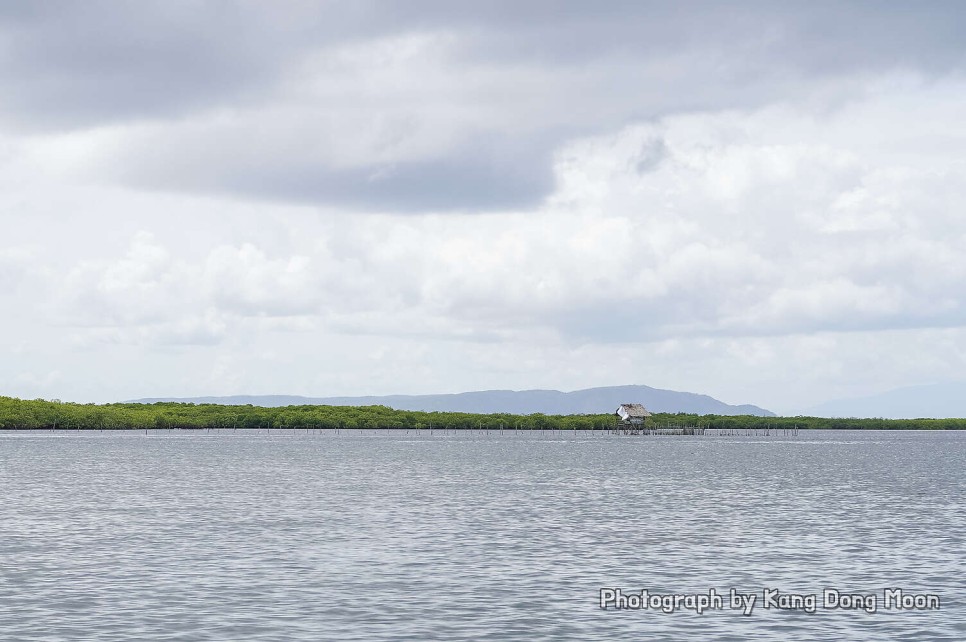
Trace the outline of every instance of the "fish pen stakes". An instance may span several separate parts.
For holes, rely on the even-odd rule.
[[[788,427],[778,427],[718,428],[689,425],[676,425],[668,423],[663,425],[625,425],[617,424],[608,432],[612,434],[627,435],[672,435],[698,436],[735,437],[787,437],[798,436],[799,432],[798,426]]]

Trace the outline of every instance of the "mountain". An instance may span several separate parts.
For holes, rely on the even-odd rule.
[[[914,386],[895,389],[869,396],[834,400],[810,408],[803,414],[822,417],[876,417],[898,419],[931,418],[966,418],[966,381]]]
[[[383,405],[402,410],[445,411],[480,413],[503,412],[517,414],[590,414],[611,412],[622,403],[642,403],[652,412],[683,412],[701,414],[776,416],[772,412],[752,405],[730,405],[706,395],[653,388],[641,385],[629,385],[595,388],[566,392],[551,390],[530,390],[522,391],[496,390],[434,395],[404,395],[345,397],[309,397],[281,395],[137,399],[133,403],[177,402],[240,405],[247,404],[270,407],[289,405],[334,405],[338,406]]]

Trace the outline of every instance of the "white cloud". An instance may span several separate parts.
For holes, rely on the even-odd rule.
[[[104,319],[130,323],[194,309],[196,316],[211,308],[228,317],[313,315],[340,329],[370,333],[455,335],[488,337],[533,325],[592,342],[653,339],[676,336],[763,335],[876,326],[945,325],[964,314],[955,289],[966,266],[950,240],[965,233],[955,219],[933,228],[928,197],[938,178],[901,164],[883,165],[873,152],[858,153],[848,137],[804,145],[790,131],[813,128],[813,116],[783,108],[748,113],[696,114],[630,128],[613,135],[576,142],[558,153],[559,190],[548,206],[538,211],[452,218],[440,216],[335,215],[295,225],[307,233],[301,247],[277,252],[256,242],[214,246],[202,260],[171,259],[171,248],[151,244],[149,237],[138,236],[125,258],[96,268],[91,292],[75,283],[94,268],[84,263],[67,282],[89,303],[100,301]],[[836,118],[862,119],[853,107],[831,119],[830,130],[842,129]],[[659,156],[640,172],[641,150]],[[947,185],[960,177],[948,169],[941,179]],[[884,203],[889,216],[861,203]],[[860,217],[889,223],[856,225]],[[880,102],[870,101],[867,110],[881,109]]]
[[[56,132],[33,132],[0,142],[0,208],[10,231],[0,239],[0,303],[8,313],[0,322],[11,363],[0,366],[0,387],[16,395],[62,390],[61,397],[106,399],[164,394],[271,392],[326,394],[451,391],[490,387],[577,387],[632,382],[704,392],[785,410],[874,388],[956,376],[966,312],[966,161],[966,85],[962,79],[909,72],[810,78],[799,91],[749,83],[754,99],[739,100],[718,80],[706,91],[698,86],[716,73],[703,50],[641,58],[612,53],[557,67],[526,56],[505,60],[473,58],[456,31],[439,28],[305,47],[267,93],[228,104],[213,101],[187,115],[149,114]],[[500,201],[503,180],[523,175],[521,193]],[[698,108],[683,110],[690,89],[702,95]],[[472,215],[439,212],[472,202]],[[493,166],[506,174],[478,178]],[[370,194],[398,179],[379,199]]]

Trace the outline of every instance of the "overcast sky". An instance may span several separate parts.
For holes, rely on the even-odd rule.
[[[633,383],[709,394],[790,414],[826,400],[910,385],[963,379],[966,356],[966,8],[961,2],[367,2],[343,2],[42,2],[0,5],[0,395],[102,402],[140,397],[278,393],[320,396],[542,388],[566,389]]]

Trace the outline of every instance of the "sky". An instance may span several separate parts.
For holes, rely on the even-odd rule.
[[[698,392],[791,415],[830,399],[872,394],[891,388],[962,380],[966,355],[966,6],[959,2],[519,2],[352,1],[346,2],[61,2],[0,3],[0,395],[100,403],[141,397],[246,394],[346,395],[442,393],[489,389],[574,389],[627,383]]]

